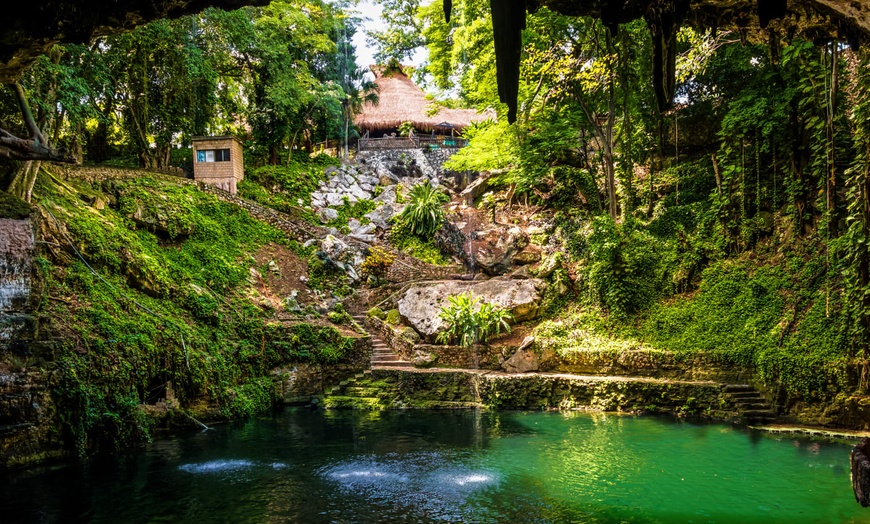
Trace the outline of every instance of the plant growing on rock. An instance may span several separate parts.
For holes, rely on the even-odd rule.
[[[369,251],[369,253],[360,268],[363,275],[370,277],[374,280],[376,286],[386,275],[395,260],[394,254],[378,246],[373,246]]]
[[[446,330],[438,334],[437,341],[446,344],[456,340],[464,347],[470,347],[477,342],[486,344],[491,336],[501,333],[502,329],[510,333],[510,327],[508,323],[513,318],[507,309],[474,297],[470,292],[448,297],[449,304],[441,309],[439,316],[448,326]]]
[[[491,211],[492,224],[496,224],[496,211],[498,203],[493,193],[489,192],[483,196],[482,203],[484,207]]]
[[[441,189],[433,186],[427,181],[413,187],[410,192],[408,204],[399,216],[397,226],[406,230],[412,234],[422,238],[430,237],[439,229],[444,219],[443,204],[449,201],[449,196]]]

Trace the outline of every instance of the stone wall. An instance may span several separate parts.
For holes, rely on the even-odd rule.
[[[588,375],[613,375],[690,380],[702,380],[739,384],[752,383],[755,376],[754,370],[748,368],[720,362],[713,354],[701,352],[684,356],[665,351],[649,350],[628,350],[624,351],[578,351],[561,358],[551,351],[544,351],[542,355],[546,370]]]
[[[370,366],[370,356],[372,349],[371,339],[367,336],[355,339],[353,348],[345,357],[342,363],[326,365],[305,363],[282,367],[272,371],[276,386],[275,395],[278,401],[285,404],[295,404],[308,403],[315,397],[323,395],[327,389],[362,372]]]
[[[509,375],[500,373],[467,371],[429,370],[416,371],[377,369],[372,371],[372,379],[392,382],[395,396],[392,400],[393,405],[409,405],[435,407],[440,403],[467,402],[474,402],[483,407],[502,409],[585,409],[604,411],[641,412],[657,412],[731,420],[737,416],[729,399],[719,384],[704,382],[663,381],[647,379],[629,379],[542,374]]]
[[[416,343],[419,339],[415,340],[406,338],[401,336],[401,331],[380,319],[375,317],[367,317],[366,322],[366,327],[374,332],[395,352],[404,360],[409,361],[416,347]],[[405,326],[396,326],[399,328],[412,329]]]
[[[438,266],[424,263],[395,251],[391,250],[396,257],[394,262],[387,271],[386,278],[389,282],[400,283],[422,280],[447,280],[466,273],[465,266],[454,264],[443,266]]]
[[[501,370],[501,348],[497,346],[490,346],[477,344],[471,348],[457,345],[444,345],[418,344],[415,349],[437,356],[436,366],[441,367],[450,367],[470,369]]]
[[[22,372],[16,373],[0,373],[0,469],[37,463],[67,455],[58,425],[55,407],[48,385],[52,382],[50,372]]]

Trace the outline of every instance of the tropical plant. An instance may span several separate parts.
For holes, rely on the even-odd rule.
[[[377,285],[383,277],[384,278],[395,260],[395,255],[388,251],[378,246],[373,246],[369,251],[368,255],[361,266],[361,271],[363,275],[371,277]]]
[[[415,132],[415,129],[412,122],[406,121],[399,125],[398,130],[400,136],[409,136]]]
[[[408,204],[399,216],[398,226],[419,237],[424,238],[431,236],[439,229],[444,219],[444,212],[441,205],[448,202],[449,198],[444,191],[432,185],[428,181],[415,185],[410,191]]]
[[[470,347],[476,343],[486,344],[491,336],[501,333],[502,329],[510,333],[510,327],[508,323],[513,318],[507,309],[494,304],[482,301],[469,292],[448,297],[449,304],[441,309],[439,316],[448,326],[446,330],[438,334],[437,341],[445,344],[455,340],[465,347]]]

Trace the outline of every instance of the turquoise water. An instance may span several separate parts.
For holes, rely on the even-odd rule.
[[[320,412],[290,409],[277,415],[159,439],[147,449],[125,457],[60,468],[30,470],[1,478],[0,522],[298,522],[302,523],[407,522],[774,523],[870,522],[870,511],[856,504],[850,488],[847,445],[787,437],[777,438],[724,425],[678,422],[665,418],[582,413],[524,412]]]

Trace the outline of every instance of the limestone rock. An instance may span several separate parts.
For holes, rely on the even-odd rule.
[[[327,223],[332,221],[338,218],[339,214],[337,210],[327,207],[318,210],[317,215],[319,220],[323,223]]]
[[[404,205],[392,204],[384,204],[363,216],[367,219],[378,229],[385,231],[390,229],[390,219],[401,212],[404,208]]]
[[[512,258],[513,263],[517,265],[524,265],[536,263],[541,260],[541,251],[540,247],[533,245],[527,245],[523,250],[515,254]]]
[[[511,357],[502,364],[503,369],[509,373],[522,373],[536,371],[539,369],[539,362],[537,354],[531,350],[523,349],[518,349]]]
[[[335,192],[330,192],[325,195],[325,201],[328,206],[338,206],[342,205],[343,201],[342,195]]]
[[[519,228],[514,226],[506,228],[502,227],[491,227],[484,231],[478,233],[478,240],[474,242],[475,251],[474,255],[477,265],[489,275],[500,275],[505,273],[512,267],[512,258],[528,244],[528,239]]]
[[[437,361],[437,355],[432,354],[432,353],[420,350],[415,350],[412,355],[411,360],[412,364],[416,367],[427,368],[433,366]]]
[[[562,260],[562,254],[557,252],[545,259],[536,270],[536,273],[539,278],[546,278],[553,274],[554,271],[561,266]]]
[[[447,327],[439,317],[440,309],[448,303],[448,297],[468,292],[484,301],[509,309],[516,323],[535,318],[538,314],[540,299],[539,291],[545,284],[537,279],[519,280],[504,278],[494,278],[486,281],[451,281],[416,285],[409,288],[398,302],[399,313],[406,321],[424,337],[431,339],[438,333]]]
[[[394,204],[396,201],[396,187],[398,187],[395,184],[391,185],[387,185],[383,190],[380,195],[374,198],[374,202],[382,202],[386,204]]]
[[[320,249],[330,258],[334,260],[338,260],[341,259],[343,254],[347,251],[348,247],[343,241],[330,234],[325,237],[321,243]]]

